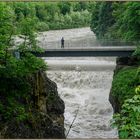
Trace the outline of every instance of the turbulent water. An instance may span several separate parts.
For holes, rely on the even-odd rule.
[[[99,57],[73,57],[67,58],[69,57],[61,58],[62,57],[57,58],[45,58],[45,60],[48,64],[47,76],[57,84],[58,88],[58,92],[62,99],[64,100],[66,108],[65,109],[65,122],[66,134],[68,138],[117,138],[117,131],[110,127],[110,121],[112,117],[113,111],[112,107],[108,100],[113,76],[113,71],[115,67],[116,63],[115,62],[115,58]],[[40,47],[45,48],[60,48],[60,42],[62,36],[65,40],[65,48],[72,47],[89,47],[100,46],[99,42],[97,41],[95,36],[93,32],[88,28],[81,28],[77,29],[73,29],[63,30],[44,32],[39,34],[38,37]]]
[[[113,110],[108,100],[113,74],[113,70],[115,67],[115,58],[98,58],[91,57],[87,58],[47,58],[45,59],[49,66],[49,70],[47,72],[48,77],[52,80],[56,82],[58,87],[58,92],[62,99],[64,100],[66,108],[65,111],[65,122],[66,134],[67,134],[69,130],[68,139],[69,138],[117,138],[117,131],[110,127],[110,121],[112,117]],[[69,128],[72,123],[75,117],[75,120],[70,131]]]

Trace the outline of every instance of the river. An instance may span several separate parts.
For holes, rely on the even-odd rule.
[[[66,135],[68,134],[67,138],[118,138],[117,130],[111,128],[110,121],[112,117],[113,111],[112,107],[108,100],[113,76],[113,71],[116,65],[115,59],[117,58],[101,57],[64,57],[66,58],[59,57],[55,57],[51,58],[44,58],[48,65],[47,76],[57,84],[58,88],[58,92],[61,97],[65,103],[65,121]],[[40,33],[40,39],[42,34],[45,34],[45,36],[49,36],[46,42],[51,42],[52,47],[55,47],[57,40],[59,43],[60,36],[62,36],[68,41],[70,41],[73,47],[75,46],[84,40],[93,40],[89,43],[91,46],[91,42],[96,40],[95,35],[91,32],[89,28],[83,28],[79,29],[75,29],[56,31],[50,31],[47,33]],[[44,42],[42,42],[42,47],[47,48]],[[54,41],[54,46],[52,45]],[[70,125],[71,128],[69,132]],[[73,121],[73,125],[71,125]]]

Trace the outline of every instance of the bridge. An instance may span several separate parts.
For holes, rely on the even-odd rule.
[[[39,57],[89,57],[93,56],[97,57],[104,56],[110,57],[117,56],[115,57],[124,56],[131,56],[131,55],[134,51],[136,47],[134,46],[112,46],[114,47],[103,46],[101,47],[99,46],[95,47],[90,47],[86,48],[84,47],[79,48],[78,46],[78,48],[74,47],[74,48],[54,49],[48,49],[43,52],[39,53],[36,52],[32,53]]]

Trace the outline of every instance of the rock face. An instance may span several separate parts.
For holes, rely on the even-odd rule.
[[[140,65],[140,57],[134,57],[130,56],[132,57],[121,57],[117,58],[116,63],[117,63],[116,66],[113,77],[123,68],[127,67],[136,66]],[[114,112],[115,113],[119,113],[121,108],[118,98],[113,96],[112,93],[112,87],[109,95],[109,100],[113,108]]]
[[[64,115],[63,115],[65,107],[63,100],[59,97],[57,90],[57,86],[54,82],[47,78],[46,73],[42,71],[40,71],[28,77],[27,78],[32,87],[29,93],[31,94],[31,98],[30,102],[32,105],[31,109],[29,109],[30,113],[30,117],[27,121],[17,122],[15,118],[7,122],[1,123],[0,130],[0,138],[58,138],[65,138],[64,119]],[[30,104],[28,103],[26,102],[26,104]]]

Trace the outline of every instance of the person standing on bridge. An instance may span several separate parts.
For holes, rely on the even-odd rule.
[[[61,43],[61,48],[64,48],[64,38],[62,36]]]

